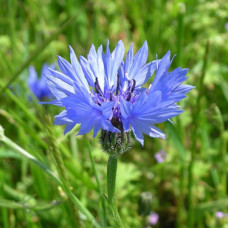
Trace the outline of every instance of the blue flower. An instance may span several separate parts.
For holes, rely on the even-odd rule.
[[[51,99],[53,98],[53,96],[49,89],[48,90],[47,81],[44,75],[45,75],[45,71],[50,67],[50,68],[54,69],[54,65],[52,65],[44,64],[42,68],[41,74],[41,78],[37,78],[37,72],[36,72],[34,67],[32,66],[29,67],[29,74],[28,81],[28,85],[30,89],[37,98],[38,100]]]
[[[45,72],[47,83],[50,90],[57,99],[46,103],[64,107],[66,109],[55,117],[55,124],[66,125],[65,133],[69,132],[77,124],[81,124],[79,135],[89,133],[93,128],[94,138],[100,129],[115,133],[133,131],[135,137],[143,146],[144,140],[143,133],[152,137],[165,138],[165,134],[154,125],[166,121],[175,116],[179,115],[183,111],[175,104],[186,96],[184,95],[195,87],[181,84],[188,78],[186,76],[188,69],[181,69],[180,67],[168,73],[171,63],[169,50],[162,59],[147,63],[148,51],[148,47],[146,41],[136,54],[133,53],[133,44],[131,45],[124,62],[124,56],[125,50],[122,41],[118,42],[113,52],[109,51],[109,43],[107,40],[106,51],[104,55],[103,50],[102,45],[96,50],[93,44],[87,58],[80,56],[80,63],[71,47],[70,48],[70,63],[61,57],[58,57],[58,64],[61,72],[51,69]],[[141,86],[155,73],[154,80],[148,89]]]

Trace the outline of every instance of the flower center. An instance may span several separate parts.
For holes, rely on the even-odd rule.
[[[119,73],[117,76],[117,82],[116,91],[113,91],[113,89],[102,91],[97,77],[96,77],[94,85],[94,94],[93,101],[100,106],[104,102],[110,101],[114,101],[115,103],[112,109],[113,114],[112,117],[111,121],[113,125],[114,126],[123,132],[123,128],[121,118],[121,113],[119,105],[119,102],[123,99],[132,103],[134,103],[137,98],[137,92],[135,92],[136,83],[135,79],[130,80],[126,81],[127,85],[124,89],[121,85],[121,79]]]
[[[126,94],[125,97],[126,100],[129,101],[131,100],[133,92],[134,92],[136,84],[136,82],[133,78],[133,80],[130,81],[129,79],[128,83],[128,87],[125,93]]]

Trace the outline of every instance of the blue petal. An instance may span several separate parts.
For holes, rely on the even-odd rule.
[[[114,85],[114,89],[116,87],[117,81],[117,76],[118,70],[122,62],[124,55],[125,50],[124,47],[123,42],[121,41],[118,42],[114,51],[113,51],[111,55],[109,49],[108,45],[108,41],[107,40],[106,55],[107,56],[103,56],[103,60],[105,64],[105,72],[108,85],[107,85],[110,90]]]
[[[157,60],[146,64],[147,59],[148,55],[148,48],[146,40],[143,45],[136,54],[137,55],[133,56],[133,44],[131,45],[126,57],[125,63],[120,66],[119,73],[121,77],[121,84],[123,88],[123,90],[126,90],[127,86],[127,85],[126,81],[135,79],[136,83],[136,88],[140,87],[143,84],[152,76],[157,67],[161,60]]]
[[[112,109],[115,103],[116,102],[111,101],[110,102],[106,102],[101,104],[101,108],[103,116],[107,119],[110,119],[112,117],[113,113]]]
[[[89,103],[87,99],[83,98],[83,99],[77,94],[78,95],[73,95],[73,94],[69,96],[62,99],[61,100],[61,101],[63,105],[66,109],[71,109],[75,110],[75,111],[79,116],[81,115],[83,119],[83,115],[89,115],[91,112],[93,108]]]
[[[102,129],[115,133],[119,133],[120,131],[120,130],[116,128],[112,125],[110,121],[109,121],[104,118],[102,118],[101,125]]]
[[[136,139],[137,140],[141,143],[142,147],[144,144],[144,138],[143,133],[138,130],[137,128],[133,127],[132,128],[133,132]]]
[[[48,81],[48,85],[50,85],[54,87],[58,90],[68,95],[72,94],[73,92],[74,94],[74,90],[73,86],[72,86],[67,83],[66,83],[60,79],[52,76],[53,75],[46,75],[46,77]]]
[[[120,109],[122,118],[125,119],[129,118],[131,114],[133,109],[133,104],[132,106],[131,102],[125,101],[127,100],[122,99],[120,105]]]
[[[129,131],[130,125],[129,127],[130,123],[128,119],[122,119],[123,128],[125,132]]]
[[[72,68],[71,64],[60,56],[56,56],[58,57],[58,64],[60,69],[63,73],[64,74],[66,75],[73,80],[77,79],[76,78]]]
[[[89,91],[89,86],[82,69],[80,63],[79,63],[74,51],[71,46],[69,46],[70,50],[70,54],[71,64],[74,72],[76,76],[75,78],[77,82],[81,84],[83,86]]]
[[[31,67],[30,65],[29,70],[28,85],[30,89],[36,96],[37,97],[38,93],[37,95],[38,87],[37,89],[38,83],[37,74],[34,67],[32,65]]]
[[[100,87],[103,92],[104,92],[105,80],[105,74],[104,65],[103,61],[102,54],[103,49],[101,45],[98,49],[97,56],[97,63],[98,71],[98,75],[97,75]]]
[[[146,63],[148,55],[148,46],[146,40],[143,45],[136,54],[134,58],[133,63],[128,74],[129,74],[130,79],[134,79],[141,67]]]
[[[136,136],[136,138],[143,146],[143,136],[142,138],[143,133],[151,137],[160,138],[166,139],[165,138],[165,134],[160,130],[156,127],[152,125],[151,125],[144,121],[138,120],[135,119],[132,123],[131,123],[133,131]]]
[[[110,131],[115,132],[119,132],[119,130],[113,127],[111,123],[108,119],[110,118],[112,114],[112,110],[114,103],[115,102],[110,102],[102,103],[101,106],[98,105],[93,102],[90,96],[85,88],[74,84],[76,92],[75,94],[72,94],[60,100],[65,108],[66,108],[67,112],[67,118],[71,119],[74,123],[78,123],[82,125],[78,134],[85,134],[89,132],[93,129],[94,129],[94,135],[96,135],[100,128],[109,130]],[[73,116],[69,115],[70,110],[74,111]]]
[[[83,71],[88,82],[90,86],[94,87],[95,79],[95,77],[91,69],[90,70],[90,65],[86,58],[85,58],[82,56],[80,56],[80,61]]]
[[[72,122],[72,120],[70,120],[67,116],[67,111],[65,110],[63,111],[59,114],[55,116],[54,124],[59,125],[65,125],[69,123],[70,122]]]
[[[97,137],[96,136],[101,127],[98,123],[97,125],[94,126],[93,135],[93,137]]]
[[[45,73],[46,75],[46,71],[49,69],[50,69],[54,70],[56,67],[56,65],[54,64],[49,65],[46,63],[45,63],[42,68],[41,72],[41,76],[42,78]]]
[[[65,127],[64,134],[64,135],[70,131],[74,128],[76,124],[73,122],[71,123]]]
[[[54,70],[50,68],[49,69],[45,71],[45,75],[43,76],[48,75],[50,75],[58,79],[59,79],[68,84],[71,85],[73,84],[73,80],[65,74],[62,73],[58,71]]]
[[[51,100],[53,101],[43,102],[39,102],[39,104],[49,104],[57,106],[62,106],[62,103],[60,101],[56,100]]]
[[[158,69],[155,75],[155,77],[153,83],[154,85],[159,82],[159,81],[163,74],[167,72],[170,65],[170,52],[169,50],[161,60],[160,64],[158,65]]]
[[[47,85],[52,94],[53,94],[58,101],[62,100],[61,99],[66,97],[67,95],[62,91],[61,91],[55,87],[55,86],[51,81],[47,81]]]
[[[91,131],[98,123],[99,119],[95,118],[95,117],[94,115],[94,119],[92,115],[91,118],[88,118],[88,116],[87,116],[87,120],[82,122],[81,121],[81,125],[78,135],[82,135],[87,133]]]
[[[106,55],[103,54],[103,59],[105,70],[106,80],[108,84],[110,81],[109,79],[111,74],[112,66],[112,58],[109,48],[109,40],[107,40],[106,49]],[[106,85],[109,86],[109,85],[110,84]]]
[[[133,104],[134,110],[138,111],[142,109],[145,105],[146,101],[147,103],[148,97],[145,90],[144,92],[141,93],[135,103]],[[150,100],[149,101],[148,103],[150,107],[151,106],[153,105],[153,101],[157,101],[158,97],[159,99],[159,93],[158,96],[156,96],[157,94]]]
[[[31,82],[35,82],[37,79],[37,72],[36,72],[34,67],[32,66],[30,66],[29,69],[29,81]]]
[[[44,98],[53,98],[53,97],[49,89],[48,89],[46,77],[42,74],[40,78],[38,80],[37,75],[37,74],[34,68],[34,67],[31,66],[29,69],[29,72],[28,85],[30,89],[34,94],[37,98],[38,100],[42,100]],[[44,64],[42,68],[42,72],[46,72],[49,65],[48,64]]]
[[[128,74],[129,74],[130,68],[132,65],[134,56],[133,49],[133,43],[132,43],[127,54],[124,67],[124,72]]]
[[[92,87],[93,86],[94,88],[95,78],[98,78],[98,80],[101,90],[104,91],[104,84],[105,76],[104,69],[104,65],[102,57],[102,51],[103,49],[101,45],[100,48],[99,46],[97,54],[94,46],[93,44],[88,55],[88,60],[90,68],[93,74],[93,79],[94,79]]]
[[[138,87],[144,84],[153,74],[157,68],[157,66],[160,62],[160,60],[156,60],[156,61],[151,62],[143,66],[135,76],[134,78],[136,81],[136,87]]]

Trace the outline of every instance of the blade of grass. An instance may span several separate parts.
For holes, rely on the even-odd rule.
[[[13,81],[17,79],[17,78],[23,71],[25,69],[29,66],[31,62],[39,56],[45,49],[56,37],[58,35],[66,29],[70,24],[76,20],[76,19],[80,14],[86,8],[88,4],[88,2],[86,2],[78,11],[75,15],[68,19],[59,26],[58,27],[58,28],[50,37],[45,40],[44,41],[41,45],[36,48],[34,52],[30,55],[26,61],[20,65],[19,69],[16,70],[13,74],[13,75],[8,81],[2,88],[0,92],[0,95],[4,94],[3,93]]]
[[[8,214],[8,210],[5,208],[0,208],[1,219],[2,219],[3,228],[9,228],[9,224],[8,219],[9,215]],[[1,197],[4,197],[4,194],[3,183],[1,180],[0,187],[0,193]]]
[[[48,204],[40,204],[30,205],[25,202],[16,202],[11,200],[1,199],[0,200],[0,207],[15,209],[30,209],[36,211],[40,211],[49,210],[56,206],[57,206],[62,202],[60,201],[53,201],[52,203]]]
[[[203,92],[203,83],[206,73],[206,69],[208,60],[209,48],[209,41],[208,41],[205,48],[205,52],[203,65],[202,72],[197,88],[199,92],[197,99],[196,104],[194,111],[193,124],[192,123],[193,128],[191,138],[191,158],[188,169],[188,192],[187,196],[188,208],[188,213],[187,218],[188,228],[193,228],[194,226],[195,221],[194,204],[193,199],[194,201],[193,190],[192,192],[194,181],[193,170],[196,157],[196,149],[197,151],[196,144],[197,139],[198,119],[198,114],[200,110],[200,104]]]
[[[178,200],[177,219],[177,227],[182,227],[182,225],[184,222],[184,209],[185,211],[184,202],[184,190],[186,175],[186,150],[184,146],[181,138],[179,134],[179,132],[171,123],[167,121],[166,124],[166,125],[168,128],[168,133],[171,140],[174,146],[174,148],[176,148],[179,154],[180,162],[180,173],[179,192]]]
[[[227,132],[225,130],[225,126],[222,114],[218,106],[214,104],[213,103],[212,107],[214,111],[215,115],[214,116],[214,120],[216,120],[220,133],[221,144],[220,145],[219,151],[221,151],[221,154],[222,168],[221,183],[218,183],[218,192],[222,198],[227,196],[227,163],[226,159],[227,147],[227,135],[226,137]]]
[[[228,199],[226,198],[222,199],[220,199],[216,201],[208,202],[200,204],[195,208],[195,213],[197,218],[201,218],[199,217],[203,216],[204,212],[212,212],[216,210],[219,211],[217,210],[222,210],[227,208],[228,206]]]
[[[43,163],[38,160],[33,156],[29,153],[23,149],[7,137],[4,135],[4,131],[2,127],[0,125],[0,141],[4,142],[5,144],[20,154],[27,159],[35,164],[39,167],[46,173],[56,182],[60,185],[66,194],[78,208],[88,219],[88,220],[92,222],[92,223],[95,227],[100,228],[100,226],[96,221],[92,214],[88,211],[80,201],[72,192],[68,187],[64,180],[63,179],[61,180]]]
[[[44,109],[41,106],[40,108],[40,112],[44,117],[44,126],[46,127],[46,131],[49,141],[50,152],[54,160],[54,164],[55,164],[59,175],[63,183],[66,183],[66,186],[70,186],[69,183],[66,173],[66,172],[63,160],[62,155],[59,150],[52,130],[52,126],[50,117],[46,114]],[[67,201],[68,205],[72,213],[72,218],[75,224],[73,225],[76,226],[81,226],[81,223],[78,210],[74,206],[72,202],[71,201]]]

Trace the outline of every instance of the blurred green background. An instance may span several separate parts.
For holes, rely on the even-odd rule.
[[[49,120],[60,112],[61,108],[40,105],[34,100],[28,99],[30,93],[27,83],[29,65],[33,65],[39,74],[44,63],[57,63],[57,54],[69,60],[68,44],[73,47],[77,55],[86,56],[92,43],[97,47],[108,39],[113,49],[119,39],[123,40],[126,50],[134,41],[134,50],[138,50],[146,39],[148,41],[150,62],[156,55],[160,58],[170,49],[172,54],[177,54],[171,67],[173,69],[178,66],[189,69],[187,84],[196,86],[179,105],[186,111],[178,117],[173,118],[174,126],[167,122],[158,126],[167,134],[167,140],[163,140],[146,137],[144,149],[138,142],[133,142],[132,150],[122,156],[118,166],[116,198],[120,214],[126,227],[228,227],[228,218],[226,213],[221,219],[216,216],[216,212],[228,213],[227,183],[228,97],[228,1],[192,0],[187,1],[169,0],[115,0],[78,1],[68,0],[0,0],[0,124],[4,127],[6,136],[48,165],[56,173],[53,158],[53,148],[57,148],[62,155],[64,172],[73,192],[100,223],[101,210],[98,190],[88,152],[88,140],[90,143],[97,172],[104,194],[106,194],[106,165],[108,157],[101,149],[98,138],[92,140],[92,134],[76,137],[78,127],[64,137],[63,126],[52,125]],[[79,227],[75,218],[74,209],[60,188],[43,172],[0,141],[0,227],[8,228],[15,227]],[[138,211],[138,199],[142,192],[150,192],[152,196],[152,203],[149,210],[158,213],[159,219],[156,225],[149,224],[147,216],[139,216]],[[158,163],[154,156],[159,150],[163,150],[168,154],[163,163]],[[82,222],[81,227],[94,227],[81,213]],[[107,210],[109,227],[114,227],[111,214]]]

